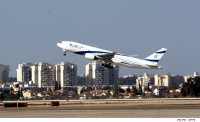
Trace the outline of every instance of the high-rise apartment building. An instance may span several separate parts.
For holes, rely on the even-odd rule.
[[[119,68],[117,66],[113,68],[107,68],[103,66],[99,63],[95,61],[94,61],[90,63],[88,63],[85,67],[85,75],[86,79],[89,83],[89,85],[113,85],[116,80],[118,79],[119,73]]]
[[[55,65],[56,73],[56,81],[59,82],[60,86],[63,87],[69,86],[76,85],[77,81],[77,65],[67,62],[63,62],[60,64]]]
[[[7,65],[0,64],[0,81],[6,82],[7,80],[8,82],[9,76],[9,66]]]
[[[38,87],[49,86],[54,86],[55,84],[56,78],[55,73],[55,69],[54,65],[53,65],[46,63],[41,63],[41,61],[38,65]]]
[[[18,65],[17,74],[17,80],[23,82],[27,81],[31,81],[35,84],[40,88],[43,87],[50,86],[54,87],[56,82],[62,86],[60,87],[71,86],[76,84],[77,70],[77,66],[74,64],[65,62],[65,63],[63,62],[60,64],[53,65],[48,63],[43,63],[41,62],[37,64],[20,64]]]
[[[31,64],[29,63],[25,64],[27,63],[22,63],[24,64],[18,64],[18,67],[16,71],[17,71],[17,81],[22,82],[27,82],[32,80],[31,77],[31,67],[30,69]]]
[[[144,75],[142,76],[137,77],[136,82],[136,88],[139,89],[141,88],[142,90],[143,92],[145,88],[148,87],[148,86],[150,82],[150,77],[146,74],[148,73],[144,73]]]
[[[162,86],[169,87],[171,85],[170,82],[170,76],[168,75],[160,75],[156,74],[155,76],[154,74],[154,85],[159,87]]]

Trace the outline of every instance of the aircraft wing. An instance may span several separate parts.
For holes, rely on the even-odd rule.
[[[96,55],[96,59],[97,57],[98,59],[106,61],[111,62],[111,60],[114,56],[116,53],[108,53],[104,54]]]
[[[101,61],[102,65],[103,66],[109,68],[113,68],[114,67],[113,64],[112,59],[115,55],[117,53],[105,53],[107,54],[102,54],[94,56],[97,58],[97,59]]]

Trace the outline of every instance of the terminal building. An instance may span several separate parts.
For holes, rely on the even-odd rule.
[[[117,66],[113,68],[107,68],[103,66],[99,63],[95,61],[92,62],[87,64],[86,63],[85,70],[85,76],[88,83],[88,85],[112,85],[118,80],[119,74],[119,67]]]
[[[7,65],[0,64],[0,81],[5,82],[9,80],[9,66]]]

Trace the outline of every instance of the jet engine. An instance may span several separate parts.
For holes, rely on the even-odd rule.
[[[86,53],[85,56],[86,59],[92,60],[96,60],[96,57],[92,54]]]

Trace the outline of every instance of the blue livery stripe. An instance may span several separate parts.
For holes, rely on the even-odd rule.
[[[161,51],[159,52],[155,52],[161,54],[163,53],[166,53],[166,51]]]
[[[87,53],[108,53],[110,52],[97,51],[77,51],[79,52],[74,52],[74,53],[82,55],[85,55]]]
[[[159,60],[147,59],[144,60],[155,62],[159,62]]]

